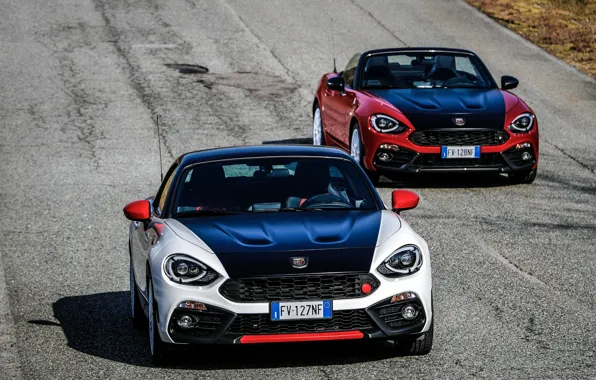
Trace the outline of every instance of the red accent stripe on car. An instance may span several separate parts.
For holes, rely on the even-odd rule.
[[[365,336],[361,331],[346,331],[344,332],[332,332],[316,333],[294,334],[283,334],[261,335],[245,335],[240,339],[240,343],[244,344],[259,343],[271,343],[294,342],[321,341],[361,339]]]

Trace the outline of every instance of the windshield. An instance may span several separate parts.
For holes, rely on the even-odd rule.
[[[324,158],[282,158],[263,158],[246,160],[228,160],[221,162],[200,164],[189,167],[184,170],[176,192],[174,207],[176,217],[207,215],[220,215],[251,212],[290,212],[344,210],[374,210],[378,209],[375,199],[359,170],[349,160]]]
[[[364,69],[362,73],[361,89],[380,89],[387,88],[408,89],[417,88],[421,89],[428,88],[494,88],[494,82],[485,68],[477,57],[463,54],[441,52],[437,53],[429,53],[425,52],[415,53],[410,52],[406,53],[393,53],[370,56],[364,63]]]

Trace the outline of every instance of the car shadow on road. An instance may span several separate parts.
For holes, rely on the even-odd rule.
[[[507,176],[493,173],[405,173],[403,174],[397,174],[389,176],[382,176],[376,188],[471,188],[482,188],[501,187],[513,185]]]
[[[278,140],[263,141],[262,144],[265,145],[312,145],[313,140],[311,139],[313,138],[292,138],[288,139]]]
[[[149,356],[147,330],[137,331],[133,329],[129,316],[129,292],[111,292],[61,298],[53,304],[54,315],[59,322],[67,339],[69,347],[86,354],[106,359],[138,366],[152,366]],[[384,341],[342,341],[338,342],[236,346],[199,346],[194,348],[178,349],[171,354],[169,367],[177,368],[211,370],[217,369],[265,368],[332,365],[358,363],[385,359],[395,356],[392,343]]]

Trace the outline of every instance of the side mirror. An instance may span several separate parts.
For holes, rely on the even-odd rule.
[[[331,90],[333,90],[343,92],[345,88],[345,82],[344,78],[340,76],[336,76],[327,80],[327,87]]]
[[[150,202],[147,200],[139,200],[130,203],[124,207],[123,212],[127,219],[134,221],[145,221],[149,219],[151,214],[150,206]]]
[[[406,190],[394,190],[392,193],[392,207],[393,211],[398,213],[401,211],[412,209],[417,207],[420,198],[416,193]]]
[[[506,90],[508,90],[516,88],[519,84],[519,80],[516,78],[512,76],[502,76],[501,79],[501,89]]]

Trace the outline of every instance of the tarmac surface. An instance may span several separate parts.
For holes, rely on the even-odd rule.
[[[0,10],[0,157],[1,163],[0,204],[4,217],[0,253],[0,378],[51,379],[125,378],[130,379],[261,379],[434,378],[547,379],[596,378],[596,173],[596,82],[508,31],[460,0],[339,0],[335,1],[227,0],[113,0],[3,1]],[[477,52],[497,78],[508,73],[521,79],[516,90],[537,113],[540,125],[540,169],[533,185],[510,185],[506,177],[450,176],[405,177],[403,181],[382,183],[379,191],[388,204],[392,188],[411,188],[421,195],[420,207],[403,215],[431,246],[434,282],[435,342],[432,353],[423,357],[396,357],[386,342],[348,342],[248,347],[206,347],[180,354],[167,369],[150,365],[147,335],[133,330],[128,317],[127,223],[121,212],[127,202],[156,194],[160,176],[155,116],[160,114],[164,170],[185,151],[224,146],[271,143],[308,143],[311,135],[311,102],[317,80],[332,68],[333,49],[340,69],[354,53],[378,47],[435,46],[467,48]],[[332,19],[335,44],[332,48]]]

